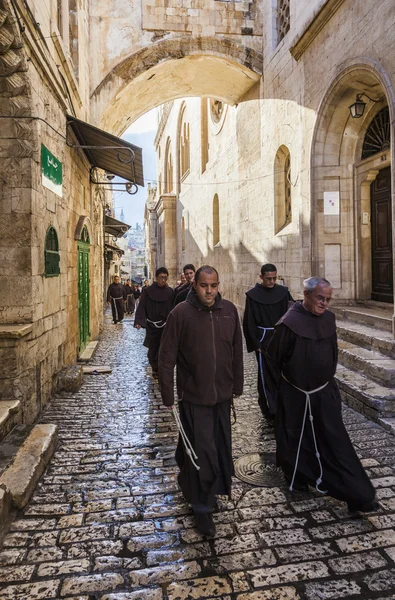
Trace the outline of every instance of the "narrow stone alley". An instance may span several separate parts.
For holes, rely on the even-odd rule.
[[[376,488],[382,508],[377,514],[351,519],[344,504],[317,494],[290,493],[273,465],[275,446],[273,431],[263,423],[258,408],[255,389],[256,365],[252,357],[246,357],[246,382],[244,396],[236,401],[237,421],[233,428],[235,460],[245,454],[264,453],[268,464],[265,487],[254,487],[235,478],[232,500],[221,499],[215,517],[217,532],[215,539],[205,539],[196,533],[190,509],[178,492],[174,456],[177,432],[172,413],[161,406],[158,384],[150,377],[142,333],[134,329],[132,318],[127,317],[122,325],[114,326],[106,314],[105,329],[92,364],[111,366],[112,374],[86,375],[80,392],[55,396],[40,420],[44,423],[55,423],[60,427],[58,448],[26,509],[15,517],[0,553],[0,599],[5,600],[23,599],[126,600],[182,600],[186,599],[259,600],[330,599],[334,598],[395,599],[395,438],[350,409],[345,407],[344,417],[353,442]]]

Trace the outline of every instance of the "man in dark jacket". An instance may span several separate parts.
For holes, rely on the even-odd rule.
[[[187,439],[181,433],[175,457],[180,470],[178,481],[185,498],[191,502],[198,530],[204,535],[215,535],[212,513],[216,494],[230,496],[233,471],[230,418],[232,397],[241,395],[243,387],[243,365],[241,329],[236,308],[231,302],[224,300],[218,292],[219,281],[217,272],[213,267],[203,266],[197,270],[193,287],[186,300],[175,307],[169,315],[163,335],[159,356],[159,378],[163,403],[171,409],[174,404],[174,367],[177,366],[177,392],[179,400],[179,415],[182,427]],[[193,449],[192,455],[187,451],[188,440]]]
[[[273,334],[275,324],[288,311],[288,303],[293,300],[287,287],[277,284],[277,268],[272,264],[267,263],[262,266],[260,275],[261,283],[257,283],[255,287],[246,292],[246,302],[243,323],[243,330],[248,352],[255,351],[258,364],[258,400],[262,413],[269,421],[274,422],[276,390],[280,375],[273,366],[269,366],[266,353],[266,349]]]
[[[138,329],[142,328],[146,328],[146,334],[144,342],[144,346],[148,348],[148,357],[154,379],[158,377],[158,353],[164,326],[165,326],[167,317],[173,305],[174,291],[167,285],[168,271],[165,267],[159,267],[156,272],[156,280],[152,285],[143,288],[138,307],[135,316],[135,322],[134,326]]]
[[[178,286],[175,290],[175,294],[173,306],[174,307],[181,302],[185,301],[194,281],[195,272],[195,268],[193,264],[188,264],[183,267],[183,272],[186,282],[182,285]]]
[[[126,298],[126,291],[124,285],[120,283],[120,279],[119,276],[114,276],[114,281],[109,285],[107,293],[107,304],[110,304],[111,306],[114,324],[122,322],[124,317],[124,305]]]

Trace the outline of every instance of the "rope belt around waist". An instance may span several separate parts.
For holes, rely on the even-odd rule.
[[[131,293],[132,294],[127,294],[127,298],[132,297],[130,296],[134,297],[135,296]]]
[[[306,399],[305,402],[305,407],[302,426],[298,446],[294,470],[289,490],[292,491],[294,482],[296,475],[299,459],[301,446],[307,415],[307,410],[309,413],[309,417],[313,438],[315,450],[315,455],[317,459],[320,470],[320,474],[316,481],[316,487],[317,491],[323,494],[327,494],[327,491],[320,490],[319,486],[322,482],[323,470],[317,445],[315,431],[313,422],[314,418],[312,414],[310,396],[324,389],[328,385],[329,381],[314,390],[306,391],[291,383],[282,372],[283,379],[290,385],[299,391],[305,394]]]
[[[156,321],[156,322],[151,320],[147,318],[146,321],[152,324],[155,328],[159,329],[164,327],[166,323],[166,321],[164,321],[162,325],[159,325],[160,322],[161,324],[163,320]]]
[[[110,295],[111,300],[114,300],[114,304],[113,304],[115,311],[116,316],[116,320],[120,319],[119,318],[117,304],[115,301],[118,300],[122,300],[123,302],[123,296],[121,297],[116,297],[118,298],[112,297]]]
[[[257,326],[257,328],[263,331],[262,338],[261,336],[260,343],[264,340],[264,339],[266,335],[267,331],[274,331],[274,327],[267,327]]]

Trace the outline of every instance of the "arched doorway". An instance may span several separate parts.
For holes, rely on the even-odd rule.
[[[389,302],[393,301],[392,220],[391,216],[393,183],[391,139],[393,135],[389,125],[393,111],[394,101],[388,79],[380,66],[371,60],[363,64],[349,64],[335,80],[323,100],[319,109],[313,138],[311,164],[312,197],[311,212],[312,234],[312,272],[325,276],[334,284],[336,298],[347,300],[372,300]],[[361,118],[352,118],[349,108],[359,93],[366,93],[378,103],[366,99],[365,112]],[[369,147],[372,131],[377,131],[377,124],[385,112],[388,116],[386,140]]]
[[[78,242],[78,312],[79,334],[79,344],[78,348],[80,354],[83,351],[89,341],[90,335],[90,286],[89,265],[90,243],[90,239],[87,227],[85,225],[82,230],[80,239]]]

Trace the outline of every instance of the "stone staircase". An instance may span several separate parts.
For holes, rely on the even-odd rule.
[[[389,431],[395,435],[395,340],[392,333],[393,306],[375,302],[365,302],[350,306],[335,305],[330,308],[336,314],[338,335],[339,357],[339,363],[336,376],[343,399],[346,403],[373,420],[378,422]]]

